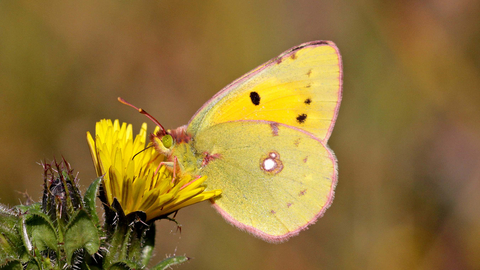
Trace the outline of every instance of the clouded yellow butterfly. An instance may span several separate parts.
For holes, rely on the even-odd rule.
[[[298,233],[321,217],[332,202],[337,181],[337,163],[334,154],[327,145],[338,113],[342,94],[342,68],[341,57],[335,44],[329,41],[312,41],[292,48],[233,82],[214,96],[198,110],[187,125],[171,131],[161,131],[152,138],[156,148],[172,160],[178,161],[179,172],[207,176],[207,189],[222,189],[222,195],[213,201],[215,207],[226,220],[235,226],[269,242],[283,241]]]

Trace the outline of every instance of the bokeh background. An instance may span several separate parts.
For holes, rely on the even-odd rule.
[[[13,206],[24,200],[21,192],[27,191],[35,200],[41,197],[42,169],[37,163],[45,159],[64,156],[78,172],[84,190],[95,177],[85,138],[86,131],[94,131],[95,122],[102,118],[112,118],[133,123],[136,131],[147,119],[115,101],[119,95],[148,111],[170,129],[185,124],[197,109],[215,93],[236,78],[291,47],[307,41],[322,39],[334,41],[340,49],[344,63],[344,96],[338,120],[329,143],[339,159],[339,181],[333,205],[317,223],[285,244],[268,244],[230,226],[206,202],[180,211],[176,219],[184,226],[179,234],[172,222],[159,222],[155,262],[170,254],[186,254],[194,259],[178,269],[480,269],[480,11],[480,2],[472,0],[382,1],[321,1],[315,0],[281,1],[266,0],[256,1],[90,1],[0,1],[0,202]]]

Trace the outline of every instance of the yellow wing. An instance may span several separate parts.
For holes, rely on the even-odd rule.
[[[212,157],[204,167],[198,170],[199,174],[207,176],[207,189],[222,189],[222,195],[215,199],[215,205],[224,218],[234,225],[270,242],[284,241],[316,221],[331,204],[337,179],[336,160],[332,151],[322,142],[308,133],[298,129],[273,122],[259,121],[234,121],[219,124],[206,129],[197,136],[193,146],[200,153],[207,153]]]
[[[190,121],[187,131],[194,136],[204,129],[220,123],[239,120],[259,120],[272,121],[289,125],[310,132],[323,141],[327,141],[333,128],[337,115],[341,99],[342,69],[341,57],[335,44],[329,41],[314,41],[297,46],[285,52],[278,57],[255,69],[232,83],[217,94],[198,111]]]

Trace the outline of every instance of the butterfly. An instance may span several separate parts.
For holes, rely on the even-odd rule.
[[[342,96],[342,63],[338,48],[332,41],[312,41],[292,48],[236,80],[215,95],[198,110],[187,125],[171,130],[163,130],[151,137],[156,149],[178,165],[180,172],[206,177],[207,190],[222,189],[222,194],[213,200],[213,205],[229,223],[268,242],[281,242],[297,234],[320,218],[332,203],[337,182],[337,159],[327,144],[337,117]]]

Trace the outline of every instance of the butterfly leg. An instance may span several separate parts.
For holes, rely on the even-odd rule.
[[[176,177],[176,172],[177,170],[178,160],[176,156],[174,157],[173,166],[173,173],[172,184],[175,181]]]
[[[175,168],[176,167],[175,162],[162,162],[164,161],[160,162],[155,172],[155,175],[158,174],[159,171],[162,165],[167,167],[167,169],[171,170]]]
[[[175,181],[176,177],[176,173],[177,169],[178,161],[177,157],[174,157],[173,162],[172,161],[168,162],[160,162],[160,163],[155,172],[156,175],[158,173],[161,166],[163,165],[165,166],[173,172],[172,183]]]

